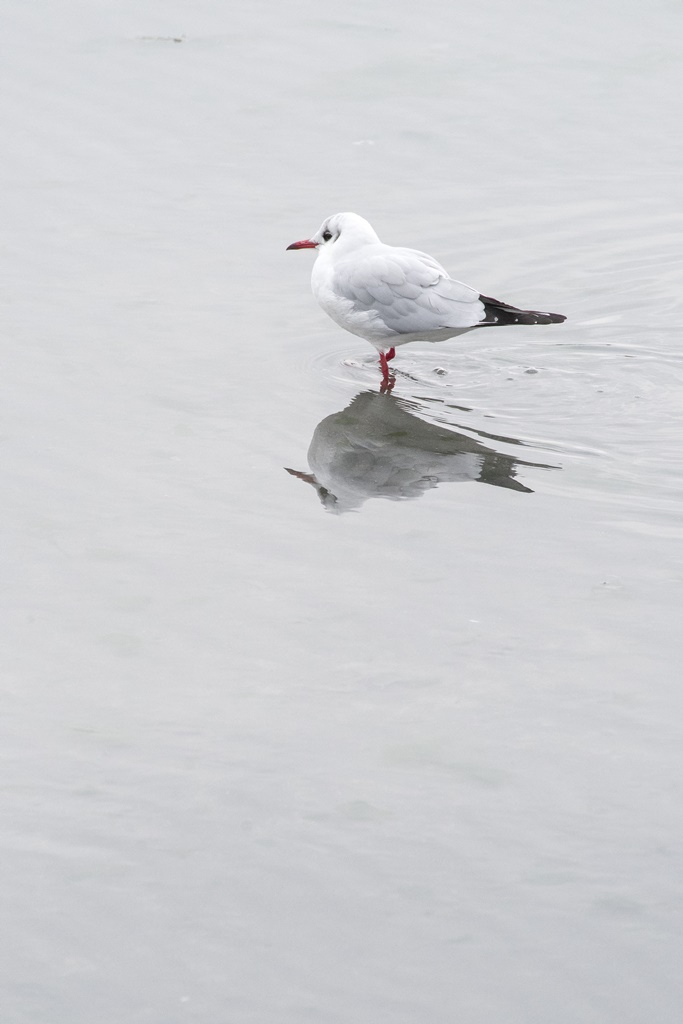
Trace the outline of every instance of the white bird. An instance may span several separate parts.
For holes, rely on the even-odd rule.
[[[287,249],[317,249],[317,256],[312,273],[312,290],[322,308],[342,328],[368,341],[378,350],[384,383],[389,381],[388,361],[394,357],[396,346],[416,341],[442,341],[479,327],[518,324],[548,324],[562,322],[567,318],[561,314],[524,310],[480,294],[476,289],[453,279],[433,257],[416,250],[383,244],[368,221],[354,213],[346,212],[328,217],[313,237],[292,243]]]

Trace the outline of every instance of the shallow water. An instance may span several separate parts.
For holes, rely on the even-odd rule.
[[[680,337],[682,15],[678,5],[550,4],[415,7],[401,4],[254,4],[236,13],[212,0],[193,5],[125,2],[113,6],[9,4],[2,41],[3,339],[2,419],[4,559],[2,664],[4,1019],[12,1024],[308,1021],[653,1024],[678,1019],[681,1002],[681,530],[683,358]],[[488,295],[569,316],[560,327],[485,330],[446,344],[399,349],[393,394],[382,396],[372,349],[326,320],[309,293],[310,255],[284,249],[343,208],[366,215],[385,241],[425,249]]]

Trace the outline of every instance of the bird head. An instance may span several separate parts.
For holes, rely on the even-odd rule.
[[[355,213],[346,212],[336,214],[329,217],[324,221],[316,233],[311,238],[297,241],[289,245],[286,249],[291,250],[309,248],[319,250],[338,245],[342,248],[357,248],[361,246],[380,242],[374,230],[366,220]]]

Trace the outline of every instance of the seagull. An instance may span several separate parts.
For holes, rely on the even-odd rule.
[[[369,222],[357,214],[346,212],[328,217],[313,236],[290,244],[286,250],[313,249],[317,251],[311,282],[314,295],[323,309],[339,326],[369,342],[378,350],[384,385],[389,383],[388,362],[394,358],[396,346],[417,341],[436,342],[457,336],[479,327],[560,323],[567,319],[564,315],[522,309],[481,294],[474,288],[451,278],[437,260],[421,251],[383,244]]]

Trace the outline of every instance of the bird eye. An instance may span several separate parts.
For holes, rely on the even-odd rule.
[[[322,237],[325,242],[329,241],[332,237],[331,231],[327,230],[323,232]]]

